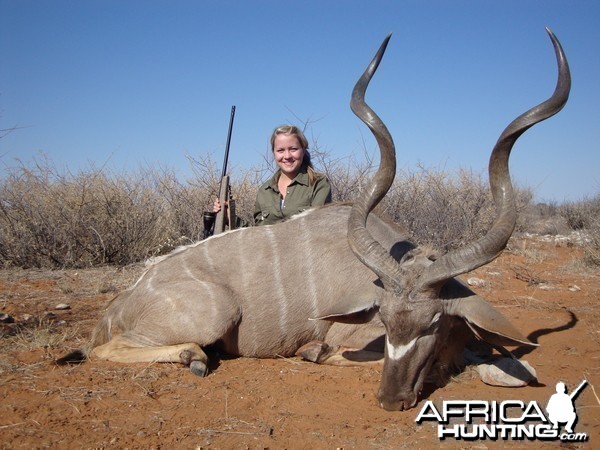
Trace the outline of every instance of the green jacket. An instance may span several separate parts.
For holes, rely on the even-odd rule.
[[[282,205],[282,198],[277,185],[279,173],[277,173],[259,188],[254,210],[254,217],[255,225],[268,225],[280,222],[290,217],[314,206],[320,206],[331,201],[331,187],[328,179],[324,176],[318,177],[313,186],[309,185],[309,178],[307,172],[303,171],[297,175],[289,186],[286,195],[285,201]]]

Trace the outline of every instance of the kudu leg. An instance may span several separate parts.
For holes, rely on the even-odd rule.
[[[373,319],[367,324],[333,323],[323,341],[318,340],[307,343],[297,351],[296,355],[314,363],[343,366],[351,366],[375,364],[382,364],[384,356],[384,335],[385,331],[379,319]]]
[[[384,353],[380,352],[363,349],[359,349],[343,346],[330,346],[326,343],[322,341],[313,341],[299,348],[296,354],[306,360],[320,364],[343,366],[353,366],[369,364],[383,364]]]
[[[187,343],[169,346],[141,347],[129,340],[125,336],[119,335],[114,337],[107,343],[94,348],[90,356],[99,359],[122,363],[143,362],[169,362],[180,363],[189,367],[193,374],[200,376],[206,376],[208,372],[208,357],[197,343]]]

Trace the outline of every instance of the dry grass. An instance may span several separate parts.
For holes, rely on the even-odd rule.
[[[71,327],[59,326],[42,322],[36,326],[20,329],[15,335],[8,338],[7,345],[14,351],[30,351],[38,349],[60,349],[64,348],[65,342],[69,341],[80,335],[80,330],[76,327]]]
[[[590,263],[587,259],[585,249],[584,250],[583,256],[571,259],[564,264],[561,268],[561,270],[571,273],[581,273],[590,275],[599,274],[598,268],[595,263]]]
[[[549,255],[547,250],[543,250],[530,245],[526,245],[527,241],[523,240],[518,244],[511,243],[506,250],[511,254],[523,256],[527,262],[535,264],[541,264],[548,260]]]
[[[586,230],[586,239],[583,244],[584,250],[583,263],[589,267],[596,268],[600,267],[600,193],[594,197],[577,202],[567,202],[559,207],[559,213],[566,221],[570,229],[575,230]]]
[[[512,268],[516,278],[527,283],[528,286],[532,286],[547,283],[547,280],[544,279],[533,270],[527,267],[515,265]]]
[[[89,332],[96,318],[96,312],[103,307],[113,294],[132,284],[143,268],[140,264],[117,269],[110,267],[93,268],[84,270],[62,270],[58,271],[40,270],[5,269],[0,271],[0,283],[3,293],[0,305],[2,311],[7,313],[14,319],[13,323],[2,324],[3,337],[0,341],[0,376],[9,377],[13,374],[21,377],[28,372],[29,363],[27,358],[21,361],[17,355],[22,354],[33,354],[44,362],[35,364],[50,364],[69,349],[79,348],[89,340]],[[65,311],[55,311],[54,306],[60,303],[72,304],[72,309]]]
[[[532,295],[525,295],[523,296],[514,296],[506,301],[504,307],[516,307],[520,309],[526,310],[545,311],[555,311],[563,308],[559,305],[553,304],[536,298]],[[500,306],[496,306],[497,308]]]

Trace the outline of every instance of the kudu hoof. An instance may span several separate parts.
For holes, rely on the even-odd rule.
[[[194,356],[196,356],[193,351],[187,350],[183,350],[179,355],[181,363],[185,366],[189,366],[192,373],[195,375],[202,377],[206,376],[208,373],[208,368],[206,363],[200,360],[194,360]]]
[[[319,363],[324,359],[332,352],[332,348],[324,342],[320,341],[312,341],[299,348],[296,353],[297,356],[300,356],[304,359],[315,363]]]
[[[189,366],[192,373],[197,376],[201,377],[205,377],[208,373],[208,371],[209,371],[207,366],[204,362],[200,361],[192,361]]]

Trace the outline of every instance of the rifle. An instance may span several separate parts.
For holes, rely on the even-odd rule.
[[[572,400],[579,394],[583,387],[588,383],[586,378],[580,384],[569,396],[571,399]]]
[[[229,223],[229,230],[235,229],[236,225],[235,201],[232,196],[229,181],[229,177],[227,174],[227,168],[235,111],[236,107],[232,106],[223,165],[220,185],[219,198],[221,209],[218,213],[210,212],[204,212],[203,216],[204,226],[204,239],[214,234],[219,234],[225,231],[225,227],[227,222]]]

